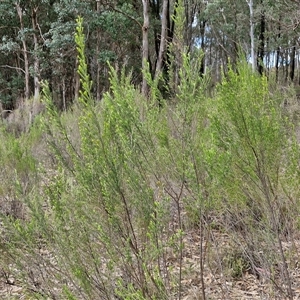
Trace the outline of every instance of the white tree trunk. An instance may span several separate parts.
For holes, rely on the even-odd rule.
[[[33,8],[32,11],[32,24],[33,32],[34,52],[34,103],[39,100],[40,92],[40,82],[39,77],[40,69],[40,63],[38,55],[38,43],[37,32],[36,32],[38,28],[37,27],[37,8]]]
[[[26,101],[29,98],[30,94],[29,80],[30,76],[29,71],[29,63],[27,47],[26,41],[24,37],[22,39],[23,50],[22,48],[24,61],[25,80],[25,88],[24,95]],[[20,22],[20,26],[21,30],[24,30],[23,16],[23,12],[19,4],[20,3],[15,2],[17,12]]]
[[[143,30],[143,35],[142,56],[142,65],[143,73],[142,90],[142,94],[146,97],[148,97],[149,89],[146,78],[145,73],[149,71],[148,65],[149,51],[149,42],[148,38],[149,26],[150,23],[149,18],[149,0],[143,0],[143,12],[144,22],[142,30]]]
[[[162,17],[161,15],[162,20],[161,25],[161,31],[160,44],[159,53],[156,66],[155,74],[155,78],[157,78],[161,72],[162,68],[163,59],[165,54],[167,35],[167,21],[168,5],[169,1],[168,0],[164,0],[163,2]]]
[[[251,56],[252,70],[255,71],[256,69],[256,65],[255,48],[254,31],[254,17],[253,4],[253,0],[246,0],[249,7],[250,15],[250,30],[251,48]]]

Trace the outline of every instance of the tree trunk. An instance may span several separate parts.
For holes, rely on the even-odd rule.
[[[289,77],[289,51],[287,48],[284,53],[284,81],[287,82]]]
[[[39,99],[40,93],[40,82],[39,78],[40,70],[39,68],[40,64],[38,54],[38,41],[37,34],[36,32],[38,28],[37,15],[37,8],[33,8],[32,11],[32,24],[33,32],[34,52],[34,102],[35,102]]]
[[[280,46],[278,46],[276,50],[276,54],[275,71],[276,72],[275,75],[276,83],[278,83],[279,75],[279,61],[281,53]],[[280,41],[281,35],[281,15],[279,16],[278,31],[277,40]]]
[[[275,70],[276,74],[275,75],[276,83],[278,83],[279,75],[279,67],[280,51],[280,47],[278,46],[276,51],[276,55]]]
[[[63,109],[65,112],[67,108],[66,103],[66,87],[65,80],[65,76],[63,76],[62,79],[62,99]]]
[[[294,44],[292,48],[291,56],[290,61],[291,61],[290,64],[290,72],[289,76],[292,82],[294,81],[295,73],[295,65],[296,53],[296,49],[295,42],[297,41],[293,41],[293,45]]]
[[[160,42],[159,53],[156,66],[155,74],[154,78],[157,78],[161,72],[163,64],[166,49],[167,39],[167,24],[169,0],[163,0],[163,7],[161,19],[162,19],[161,26],[161,31]]]
[[[264,10],[263,12],[262,10],[260,24],[259,43],[257,58],[257,66],[259,74],[261,74],[262,76],[264,69],[264,55],[265,41],[265,37],[266,23]]]
[[[26,41],[24,37],[22,39],[22,43],[23,49],[22,49],[24,61],[24,65],[25,81],[25,85],[24,96],[25,100],[29,99],[30,95],[30,87],[29,82],[30,78],[29,67],[29,63],[27,47]],[[24,31],[23,14],[23,12],[19,4],[20,3],[15,3],[16,8],[17,12],[20,22],[20,27],[21,31]]]
[[[231,60],[230,62],[232,65],[233,70],[236,70],[238,59],[239,52],[238,45],[238,12],[235,8],[232,13],[233,13],[234,19],[234,23],[233,25],[234,27],[231,44],[233,45],[229,48],[231,48],[231,52],[230,54]]]
[[[149,73],[148,57],[149,59],[149,37],[148,39],[149,31],[149,23],[150,25],[149,16],[149,0],[142,0],[143,2],[143,13],[144,23],[142,29],[143,33],[142,54],[142,68],[143,72],[142,87],[142,94],[146,97],[148,97],[149,89],[145,73]]]
[[[203,76],[205,73],[205,31],[206,21],[201,21],[200,24],[200,28],[201,46],[202,55],[200,69],[199,71],[201,76]]]
[[[100,45],[101,35],[99,27],[97,30],[97,34],[96,51],[96,63],[97,67],[96,76],[96,100],[99,101],[100,101],[101,97],[101,88],[100,84],[101,72],[100,63],[98,57],[98,56],[100,52]],[[97,5],[96,8],[97,14],[100,14],[100,2],[101,1],[97,0],[96,5]]]
[[[254,17],[253,4],[253,0],[246,0],[248,4],[250,13],[250,30],[251,48],[251,56],[252,70],[255,71],[256,69],[255,49],[254,31]]]
[[[150,68],[151,72],[152,75],[155,76],[156,65],[157,63],[157,58],[159,57],[160,41],[161,41],[160,34],[158,30],[157,26],[153,26],[154,34],[154,42],[156,58],[153,68],[154,69]],[[159,1],[151,1],[150,3],[151,15],[152,13],[154,17],[155,15],[155,21],[156,23],[160,22],[161,18],[160,13],[160,5]]]

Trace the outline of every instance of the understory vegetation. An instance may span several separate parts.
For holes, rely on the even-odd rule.
[[[295,291],[291,271],[299,257],[296,247],[285,248],[283,243],[288,242],[292,244],[299,239],[300,180],[299,171],[300,148],[297,138],[299,118],[297,101],[293,88],[281,89],[265,77],[254,73],[246,62],[242,61],[212,90],[208,76],[198,76],[201,59],[197,56],[181,54],[182,65],[176,87],[166,86],[161,94],[162,78],[152,81],[150,75],[146,74],[150,91],[147,100],[131,82],[130,75],[110,69],[110,89],[98,103],[93,100],[84,52],[84,38],[80,19],[76,36],[81,84],[80,98],[68,111],[59,112],[52,101],[47,83],[44,83],[42,100],[46,108],[44,112],[35,118],[33,125],[24,133],[17,135],[8,131],[4,122],[1,127],[0,162],[0,273],[7,283],[20,285],[25,299],[183,299],[190,272],[197,272],[199,290],[198,297],[185,299],[212,299],[208,294],[207,274],[222,275],[224,282],[239,279],[249,272],[259,277],[263,272],[279,299],[293,299]],[[196,253],[189,253],[192,242],[186,238],[191,231],[197,236]],[[218,246],[214,237],[226,235],[229,241],[225,248]],[[196,269],[186,261],[187,254],[195,258]]]

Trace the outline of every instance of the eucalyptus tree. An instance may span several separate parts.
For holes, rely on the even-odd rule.
[[[20,98],[27,99],[33,95],[35,99],[39,97],[40,80],[47,80],[52,91],[54,100],[60,106],[66,108],[68,102],[77,97],[79,89],[79,79],[77,73],[76,47],[74,42],[75,20],[79,14],[85,19],[87,51],[91,76],[94,83],[95,97],[99,99],[102,92],[108,89],[108,72],[107,61],[114,62],[121,65],[128,64],[128,68],[134,68],[136,77],[140,59],[140,38],[140,30],[134,20],[138,18],[133,9],[135,3],[131,4],[125,1],[113,1],[108,4],[104,1],[85,0],[87,1],[50,0],[36,1],[38,0],[22,1],[5,0],[0,2],[0,34],[3,38],[0,42],[0,58],[2,71],[0,77],[2,96],[1,102],[5,102],[9,108],[13,108],[16,104],[14,99]]]
[[[261,74],[271,74],[274,67],[278,79],[279,70],[282,70],[280,77],[285,79],[296,80],[296,70],[299,59],[298,57],[299,43],[299,2],[291,0],[284,1],[276,0],[246,0],[242,1],[234,0],[209,0],[207,1],[201,1],[202,5],[202,14],[198,15],[195,23],[199,33],[202,24],[202,31],[199,40],[206,56],[205,63],[212,71],[212,74],[218,81],[221,67],[226,72],[228,61],[234,67],[238,59],[238,55],[242,50],[244,54],[252,63],[253,70],[257,70]]]
[[[299,48],[298,42],[299,30],[299,7],[296,1],[288,0],[284,2],[277,0],[258,0],[253,2],[253,7],[254,35],[256,63],[257,69],[260,74],[265,73],[270,74],[275,67],[276,78],[278,80],[280,68],[283,71],[280,77],[286,80],[289,78],[293,81],[295,77],[296,55]]]
[[[199,0],[165,0],[161,1],[149,0],[143,0],[143,11],[144,23],[142,28],[143,36],[143,69],[148,69],[153,79],[161,78],[162,82],[161,87],[166,87],[170,91],[169,83],[171,79],[169,73],[178,70],[182,67],[182,60],[179,58],[182,53],[192,53],[193,49],[197,48],[200,41],[202,51],[204,52],[205,38],[205,32],[206,20],[204,14],[205,4]],[[199,74],[204,73],[204,55],[203,62],[200,67]],[[143,90],[145,90],[145,79],[143,82]],[[174,76],[178,79],[178,74]]]
[[[49,31],[46,36],[46,44],[52,58],[49,62],[51,66],[51,71],[52,83],[51,87],[56,99],[62,99],[62,103],[65,108],[65,103],[78,98],[79,84],[79,79],[77,73],[76,47],[74,41],[75,20],[78,15],[83,16],[86,35],[86,53],[89,65],[89,71],[93,85],[93,93],[96,100],[100,100],[103,93],[109,89],[109,70],[108,63],[112,64],[115,68],[119,69],[124,66],[127,70],[132,72],[133,78],[136,82],[140,83],[141,79],[141,58],[141,28],[140,23],[142,19],[140,5],[134,1],[100,1],[91,0],[81,1],[77,0],[73,1],[63,0],[54,3],[54,10],[57,17],[55,21],[51,22]]]
[[[3,82],[3,90],[8,89],[11,97],[6,99],[12,108],[17,104],[15,98],[21,98],[28,99],[32,94],[33,89],[36,97],[34,98],[38,98],[39,92],[39,88],[42,70],[40,64],[40,60],[44,42],[43,37],[44,32],[47,31],[51,9],[54,1],[46,0],[42,1],[15,1],[7,0],[1,2],[0,7],[2,25],[0,31],[2,38],[0,46],[0,60],[6,60],[6,64],[2,66],[3,71],[11,78],[18,78],[18,85],[14,90]],[[4,98],[0,100],[4,103]]]
[[[72,1],[63,0],[53,3],[53,13],[56,17],[49,22],[49,30],[44,34],[45,42],[45,50],[47,53],[48,58],[46,62],[48,68],[45,77],[49,82],[54,102],[61,108],[66,109],[68,103],[78,96],[79,84],[79,79],[77,75],[76,47],[74,42],[75,20],[79,13],[86,16],[92,10],[91,2],[81,1]],[[88,16],[86,19],[90,19]]]
[[[216,1],[208,1],[205,11],[205,15],[207,19],[207,38],[209,42],[209,55],[208,64],[212,69],[217,70],[222,66],[224,71],[226,72],[228,60],[234,67],[238,59],[239,46],[244,48],[245,52],[249,52],[249,28],[250,20],[248,7],[246,1],[232,0],[234,1],[222,0]]]
[[[28,52],[23,52],[24,48],[21,41],[24,34],[20,27],[20,23],[14,6],[11,1],[0,1],[0,34],[1,38],[0,45],[0,62],[1,66],[0,79],[1,102],[5,109],[13,109],[15,103],[15,99],[19,93],[24,94],[24,73],[25,73],[23,61],[24,61],[23,55]]]

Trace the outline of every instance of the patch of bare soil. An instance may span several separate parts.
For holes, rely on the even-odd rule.
[[[202,251],[203,263],[203,277],[206,299],[234,299],[238,300],[247,299],[257,299],[272,300],[277,299],[279,300],[288,299],[285,293],[286,287],[280,278],[274,280],[274,276],[271,276],[267,270],[257,267],[257,274],[251,274],[251,270],[244,272],[239,278],[234,278],[228,274],[228,268],[221,268],[227,263],[223,261],[226,259],[226,251],[231,251],[228,247],[231,243],[228,235],[217,231],[214,231],[209,233],[209,238],[203,239],[202,245],[203,253]],[[194,230],[187,233],[184,239],[185,249],[183,263],[182,300],[203,300],[202,286],[200,276],[201,272],[201,268],[200,264],[201,260],[201,242],[199,233]],[[293,299],[300,299],[300,271],[297,266],[300,248],[300,240],[291,243],[283,242],[283,247],[286,252],[291,253],[292,248],[294,256],[290,258],[294,267],[293,269],[289,269],[294,297]],[[209,256],[213,258],[212,262]]]
[[[14,278],[10,276],[7,276],[4,271],[0,269],[0,299],[6,300],[7,299],[26,299],[25,296],[23,288],[18,284],[16,282]]]

